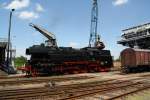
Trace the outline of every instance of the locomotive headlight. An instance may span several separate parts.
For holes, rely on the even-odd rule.
[[[103,61],[99,64],[104,65],[104,62]]]
[[[105,64],[108,64],[108,61],[105,61]]]

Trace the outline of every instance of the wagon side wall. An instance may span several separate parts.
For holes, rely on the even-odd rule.
[[[136,57],[136,66],[149,66],[150,64],[150,52],[144,51],[135,51]]]
[[[126,49],[122,51],[121,54],[121,66],[125,67],[129,67],[137,65],[136,64],[136,56],[134,50],[130,49]]]
[[[149,51],[147,50],[138,50],[130,48],[126,49],[121,52],[121,66],[126,67],[135,67],[140,66],[138,67],[146,66],[150,66],[150,49]]]

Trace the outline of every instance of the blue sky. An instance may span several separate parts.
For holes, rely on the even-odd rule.
[[[46,38],[28,25],[31,22],[39,25],[51,32],[55,34],[57,38],[57,42],[59,46],[72,46],[76,48],[86,47],[88,44],[90,32],[90,20],[91,16],[92,0],[0,0],[0,38],[4,37],[6,39],[8,31],[8,26],[9,12],[11,8],[16,8],[16,10],[13,14],[12,26],[11,35],[11,39],[14,47],[17,51],[17,56],[21,55],[25,55],[25,49],[35,44],[39,44],[45,41]],[[150,5],[150,0],[98,0],[99,6],[99,15],[98,28],[98,32],[101,36],[101,40],[105,43],[106,47],[105,49],[110,49],[112,54],[116,59],[119,55],[121,50],[122,50],[126,47],[124,47],[115,43],[120,39],[121,30],[128,28],[132,26],[150,22],[150,14],[148,11],[150,8],[149,3]]]

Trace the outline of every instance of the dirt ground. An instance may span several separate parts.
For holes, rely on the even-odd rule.
[[[123,74],[119,71],[113,71],[111,72],[92,73],[86,73],[80,74],[66,75],[58,76],[44,77],[28,78],[23,78],[7,79],[12,81],[25,80],[29,80],[34,81],[36,78],[36,80],[41,79],[48,79],[50,83],[51,81],[51,79],[56,78],[61,78],[59,79],[64,78],[76,77],[80,77],[85,76],[90,78],[82,79],[69,80],[65,81],[67,80],[62,81],[64,80],[57,82],[56,80],[55,84],[58,85],[66,85],[77,84],[90,82],[99,81],[103,81],[111,79],[114,79],[115,80],[119,78],[123,78],[124,80],[127,79],[137,78],[138,76],[145,75],[150,75],[150,72],[143,73],[131,74]],[[16,89],[16,88],[18,89],[35,87],[42,87],[46,85],[47,84],[49,83],[47,82],[40,82],[42,83],[37,83],[31,84],[33,83],[25,84],[19,84],[19,86],[16,82],[16,85],[5,85],[1,86],[0,84],[0,90],[11,89]],[[0,79],[0,81],[4,81],[6,79]],[[13,77],[12,75],[11,77]]]
[[[32,81],[40,79],[47,79],[50,81],[48,82],[41,82],[37,83],[39,82],[33,84],[32,82],[27,84],[17,84],[17,83],[14,85],[0,85],[0,91],[7,90],[25,89],[27,88],[46,87],[50,83],[52,82],[51,79],[56,78],[65,78],[76,77],[80,77],[85,76],[83,77],[88,77],[90,78],[82,79],[68,80],[56,81],[52,81],[54,82],[56,86],[67,85],[78,84],[92,82],[97,82],[95,81],[101,82],[112,79],[114,80],[118,79],[125,80],[134,79],[140,77],[144,75],[150,75],[150,72],[141,73],[129,74],[123,74],[119,71],[111,71],[113,72],[109,72],[93,73],[86,73],[80,74],[66,75],[58,76],[44,77],[28,78],[20,78],[4,79],[0,79],[0,81],[9,80],[13,81],[22,80],[30,80]],[[150,100],[150,95],[149,97],[150,93],[150,90],[143,92],[146,94],[134,95],[129,96],[124,100],[143,100],[145,99],[133,99],[136,98],[146,98],[145,100]],[[12,76],[8,76],[11,77],[15,77],[18,75],[10,75]],[[148,97],[149,99],[147,99]]]
[[[4,72],[0,70],[0,77],[6,76],[8,75]]]
[[[120,70],[121,68],[121,62],[119,61],[114,61],[113,64],[114,67],[111,69],[116,70]]]

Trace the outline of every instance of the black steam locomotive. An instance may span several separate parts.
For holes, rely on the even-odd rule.
[[[109,71],[112,66],[112,59],[110,55],[110,51],[108,50],[100,50],[96,48],[88,48],[76,49],[69,47],[61,47],[57,48],[53,47],[47,47],[43,45],[36,45],[31,47],[26,50],[26,54],[31,55],[30,64],[32,67],[32,69],[37,69],[35,70],[39,73],[52,74],[56,73],[59,74],[69,73],[92,72],[96,72],[105,71]]]
[[[26,53],[27,55],[31,55],[31,57],[28,63],[27,69],[28,74],[64,74],[77,73],[90,72],[94,72],[109,71],[112,66],[113,66],[112,62],[112,58],[109,50],[102,50],[101,48],[95,47],[87,47],[79,49],[77,49],[70,47],[58,47],[57,45],[55,36],[51,33],[43,29],[36,25],[31,24],[32,28],[33,27],[40,32],[49,39],[46,42],[47,45],[43,44],[39,45],[35,45],[31,47],[26,49]]]

